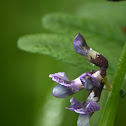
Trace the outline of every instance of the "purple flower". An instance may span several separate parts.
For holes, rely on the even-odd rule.
[[[78,33],[74,39],[74,43],[73,43],[75,51],[81,55],[83,55],[87,57],[88,55],[88,49],[89,51],[90,47],[89,48],[84,38],[81,34]]]
[[[82,89],[83,87],[84,89],[84,86],[79,78],[75,79],[76,80],[71,81],[67,78],[64,72],[57,72],[59,73],[51,74],[50,73],[49,77],[52,78],[52,80],[60,84],[56,86],[55,86],[53,90],[53,95],[56,97],[60,98],[64,98],[75,93],[76,92]]]
[[[97,102],[100,100],[101,93],[105,83],[104,79],[106,76],[106,70],[108,67],[108,62],[106,58],[104,56],[97,52],[91,49],[87,44],[84,38],[81,34],[77,34],[77,35],[74,40],[74,47],[75,51],[81,55],[85,56],[89,61],[90,62],[100,67],[100,69],[96,71],[93,71],[84,73],[77,78],[71,81],[69,80],[64,72],[60,72],[48,75],[51,79],[59,84],[55,86],[52,93],[53,93],[54,96],[60,98],[65,98],[83,89],[85,89],[90,92],[87,99],[83,102],[83,101],[81,102],[77,101],[73,98],[70,99],[71,104],[69,108],[68,106],[67,109],[68,109],[75,112],[79,114],[78,120],[77,122],[77,126],[90,126],[89,120],[91,116],[92,116],[94,112],[100,110],[100,108]]]
[[[101,68],[102,67],[106,68],[107,70],[108,66],[108,62],[106,58],[101,54],[93,50],[93,49],[88,46],[84,38],[81,34],[78,33],[75,38],[73,43],[75,51],[81,55],[85,56],[89,61],[90,62]]]
[[[80,90],[85,88],[86,90],[90,91],[89,95],[86,101],[82,102],[77,101],[73,98],[71,98],[70,103],[71,101],[71,106],[66,108],[79,114],[80,114],[78,118],[77,125],[78,126],[90,126],[89,120],[91,116],[92,116],[94,112],[100,110],[100,108],[97,102],[99,101],[102,90],[104,85],[103,80],[106,75],[106,69],[104,68],[102,68],[96,71],[93,71],[85,73],[81,75],[77,78],[71,81],[69,80],[64,72],[59,72],[54,74],[50,74],[49,77],[53,79],[52,80],[58,83],[60,83],[54,87],[53,91],[53,95],[56,97],[60,98],[64,98],[69,96]]]
[[[80,90],[85,88],[86,90],[91,91],[95,85],[95,87],[100,87],[100,83],[98,82],[100,82],[102,78],[101,73],[102,70],[100,68],[99,70],[94,72],[95,71],[85,73],[80,76],[77,78],[71,81],[67,78],[64,72],[59,72],[54,74],[50,74],[49,77],[53,79],[52,80],[60,84],[59,85],[55,86],[53,90],[53,95],[56,97],[60,98],[64,98],[73,94],[76,92],[80,91]]]
[[[104,68],[102,68],[96,71],[93,71],[85,73],[81,75],[77,78],[71,81],[68,79],[64,72],[59,72],[54,74],[50,74],[49,77],[53,79],[52,80],[58,83],[60,83],[54,87],[53,91],[53,95],[56,97],[60,98],[64,98],[69,96],[80,90],[85,88],[86,90],[90,91],[89,95],[86,101],[82,102],[77,101],[73,98],[71,98],[70,103],[71,101],[71,106],[66,108],[79,114],[80,114],[77,122],[77,126],[90,126],[89,120],[91,116],[92,116],[94,112],[100,110],[100,108],[97,102],[99,101],[102,90],[104,85],[102,81],[103,79],[106,75],[106,69]]]
[[[70,99],[71,105],[69,108],[66,108],[72,111],[75,111],[76,113],[83,114],[89,114],[94,112],[95,111],[101,110],[100,109],[100,108],[98,104],[96,104],[98,103],[92,100],[87,100],[84,102],[79,102],[77,101],[73,98]]]
[[[71,101],[71,106],[68,108],[66,108],[72,111],[76,111],[75,112],[80,114],[78,118],[77,125],[78,126],[90,126],[90,124],[89,120],[93,113],[96,111],[100,110],[100,108],[98,104],[96,104],[98,103],[94,101],[90,99],[91,100],[88,99],[84,102],[79,102],[77,101],[73,98],[71,98],[70,103]]]
[[[94,91],[97,89],[93,90],[92,90],[89,95],[86,101],[82,102],[77,101],[73,98],[70,99],[71,105],[69,108],[67,106],[67,110],[68,109],[70,110],[80,114],[78,118],[77,125],[78,126],[90,126],[90,124],[89,120],[91,116],[92,116],[94,112],[100,110],[100,108],[97,102],[98,102],[99,98],[99,95],[101,94],[96,94],[98,93]],[[101,89],[104,87],[102,85],[102,88]],[[99,90],[101,91],[103,90]]]

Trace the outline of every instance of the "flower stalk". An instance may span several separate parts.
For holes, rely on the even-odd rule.
[[[106,103],[105,107],[104,108],[102,116],[100,121],[99,126],[113,126],[115,117],[117,111],[119,100],[120,91],[122,84],[123,81],[125,76],[126,70],[126,42],[125,44],[121,54],[117,67],[115,72],[114,77],[112,84],[112,88],[109,93]]]

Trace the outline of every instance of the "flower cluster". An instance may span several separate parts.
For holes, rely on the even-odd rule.
[[[59,72],[54,74],[50,74],[49,77],[53,79],[52,80],[60,84],[54,87],[53,91],[53,95],[56,97],[61,98],[65,98],[83,89],[87,89],[85,90],[89,91],[89,95],[86,101],[82,102],[77,101],[73,98],[70,99],[71,105],[68,109],[75,112],[80,114],[77,122],[77,126],[90,126],[89,120],[93,113],[96,111],[100,110],[100,108],[97,102],[100,100],[101,93],[105,83],[106,77],[106,71],[108,67],[108,62],[106,58],[104,56],[97,52],[91,49],[87,44],[85,40],[81,34],[77,34],[77,35],[74,40],[74,47],[75,51],[81,55],[85,56],[88,60],[90,62],[96,65],[96,66],[100,67],[100,69],[96,71],[92,71],[85,73],[84,73],[77,78],[71,81],[68,79],[64,72]]]

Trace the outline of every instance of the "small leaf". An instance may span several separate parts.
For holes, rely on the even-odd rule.
[[[125,17],[126,11],[126,2],[116,2],[118,3],[109,2],[105,0],[104,1],[98,0],[99,1],[92,2],[88,2],[81,6],[77,11],[77,15],[90,19],[95,20],[99,22],[103,22],[107,24],[112,24],[116,26],[120,26],[121,29],[121,26],[126,26],[126,15]]]
[[[77,54],[74,50],[73,45],[73,41],[71,37],[62,35],[50,34],[40,34],[36,35],[28,35],[23,37],[19,39],[18,43],[18,47],[23,50],[35,53],[40,53],[44,54],[49,55],[57,59],[58,60],[68,63],[69,63],[76,66],[83,68],[85,68],[85,70],[89,70],[91,66],[88,64],[87,66],[87,60],[83,57]],[[97,67],[92,67],[95,68]]]
[[[74,51],[73,44],[73,40],[75,36],[71,35],[65,35],[47,34],[38,34],[34,35],[28,35],[23,37],[18,40],[18,47],[23,50],[35,53],[40,53],[52,56],[58,60],[65,62],[84,69],[84,71],[94,70],[98,67],[93,66],[88,63],[86,58],[78,54]],[[99,36],[93,36],[86,34],[88,36],[87,39],[86,38],[88,44],[95,50],[102,53],[108,60],[109,62],[109,73],[113,73],[116,66],[116,63],[117,61],[122,48],[122,44],[121,43],[119,44],[116,42],[111,43],[111,40],[106,40],[104,37],[103,41]]]
[[[56,33],[71,34],[82,33],[80,34],[84,33],[84,34],[88,33],[92,34],[93,32],[93,35],[97,35],[108,38],[109,39],[115,40],[123,43],[126,38],[126,34],[125,36],[121,28],[115,25],[103,22],[100,22],[96,20],[92,20],[88,18],[76,16],[74,16],[66,14],[52,13],[54,14],[49,14],[44,16],[42,20],[43,26],[43,27]]]

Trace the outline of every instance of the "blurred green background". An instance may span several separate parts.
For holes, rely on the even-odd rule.
[[[11,1],[7,0],[5,1],[1,1],[1,8],[0,6],[1,12],[1,39],[0,43],[1,47],[0,51],[1,51],[1,96],[1,118],[0,125],[3,126],[64,126],[75,126],[77,120],[78,114],[69,111],[64,108],[69,105],[69,97],[65,100],[53,98],[51,95],[52,90],[54,86],[53,82],[48,77],[50,73],[54,73],[59,71],[63,71],[68,72],[68,67],[71,72],[70,78],[76,77],[84,71],[80,70],[76,70],[78,69],[57,61],[54,59],[48,56],[38,54],[34,54],[21,51],[17,47],[17,42],[18,38],[24,35],[28,34],[37,33],[41,33],[46,32],[42,27],[41,20],[43,16],[48,13],[57,12],[62,12],[75,14],[76,12],[85,2],[84,0],[66,0],[62,1],[56,0],[35,0],[37,1],[31,0],[11,0]],[[126,124],[125,116],[126,112],[125,108],[126,104],[126,98],[120,100],[120,105],[114,126],[121,126]],[[57,114],[52,113],[53,108]],[[56,108],[55,103],[60,105]]]

